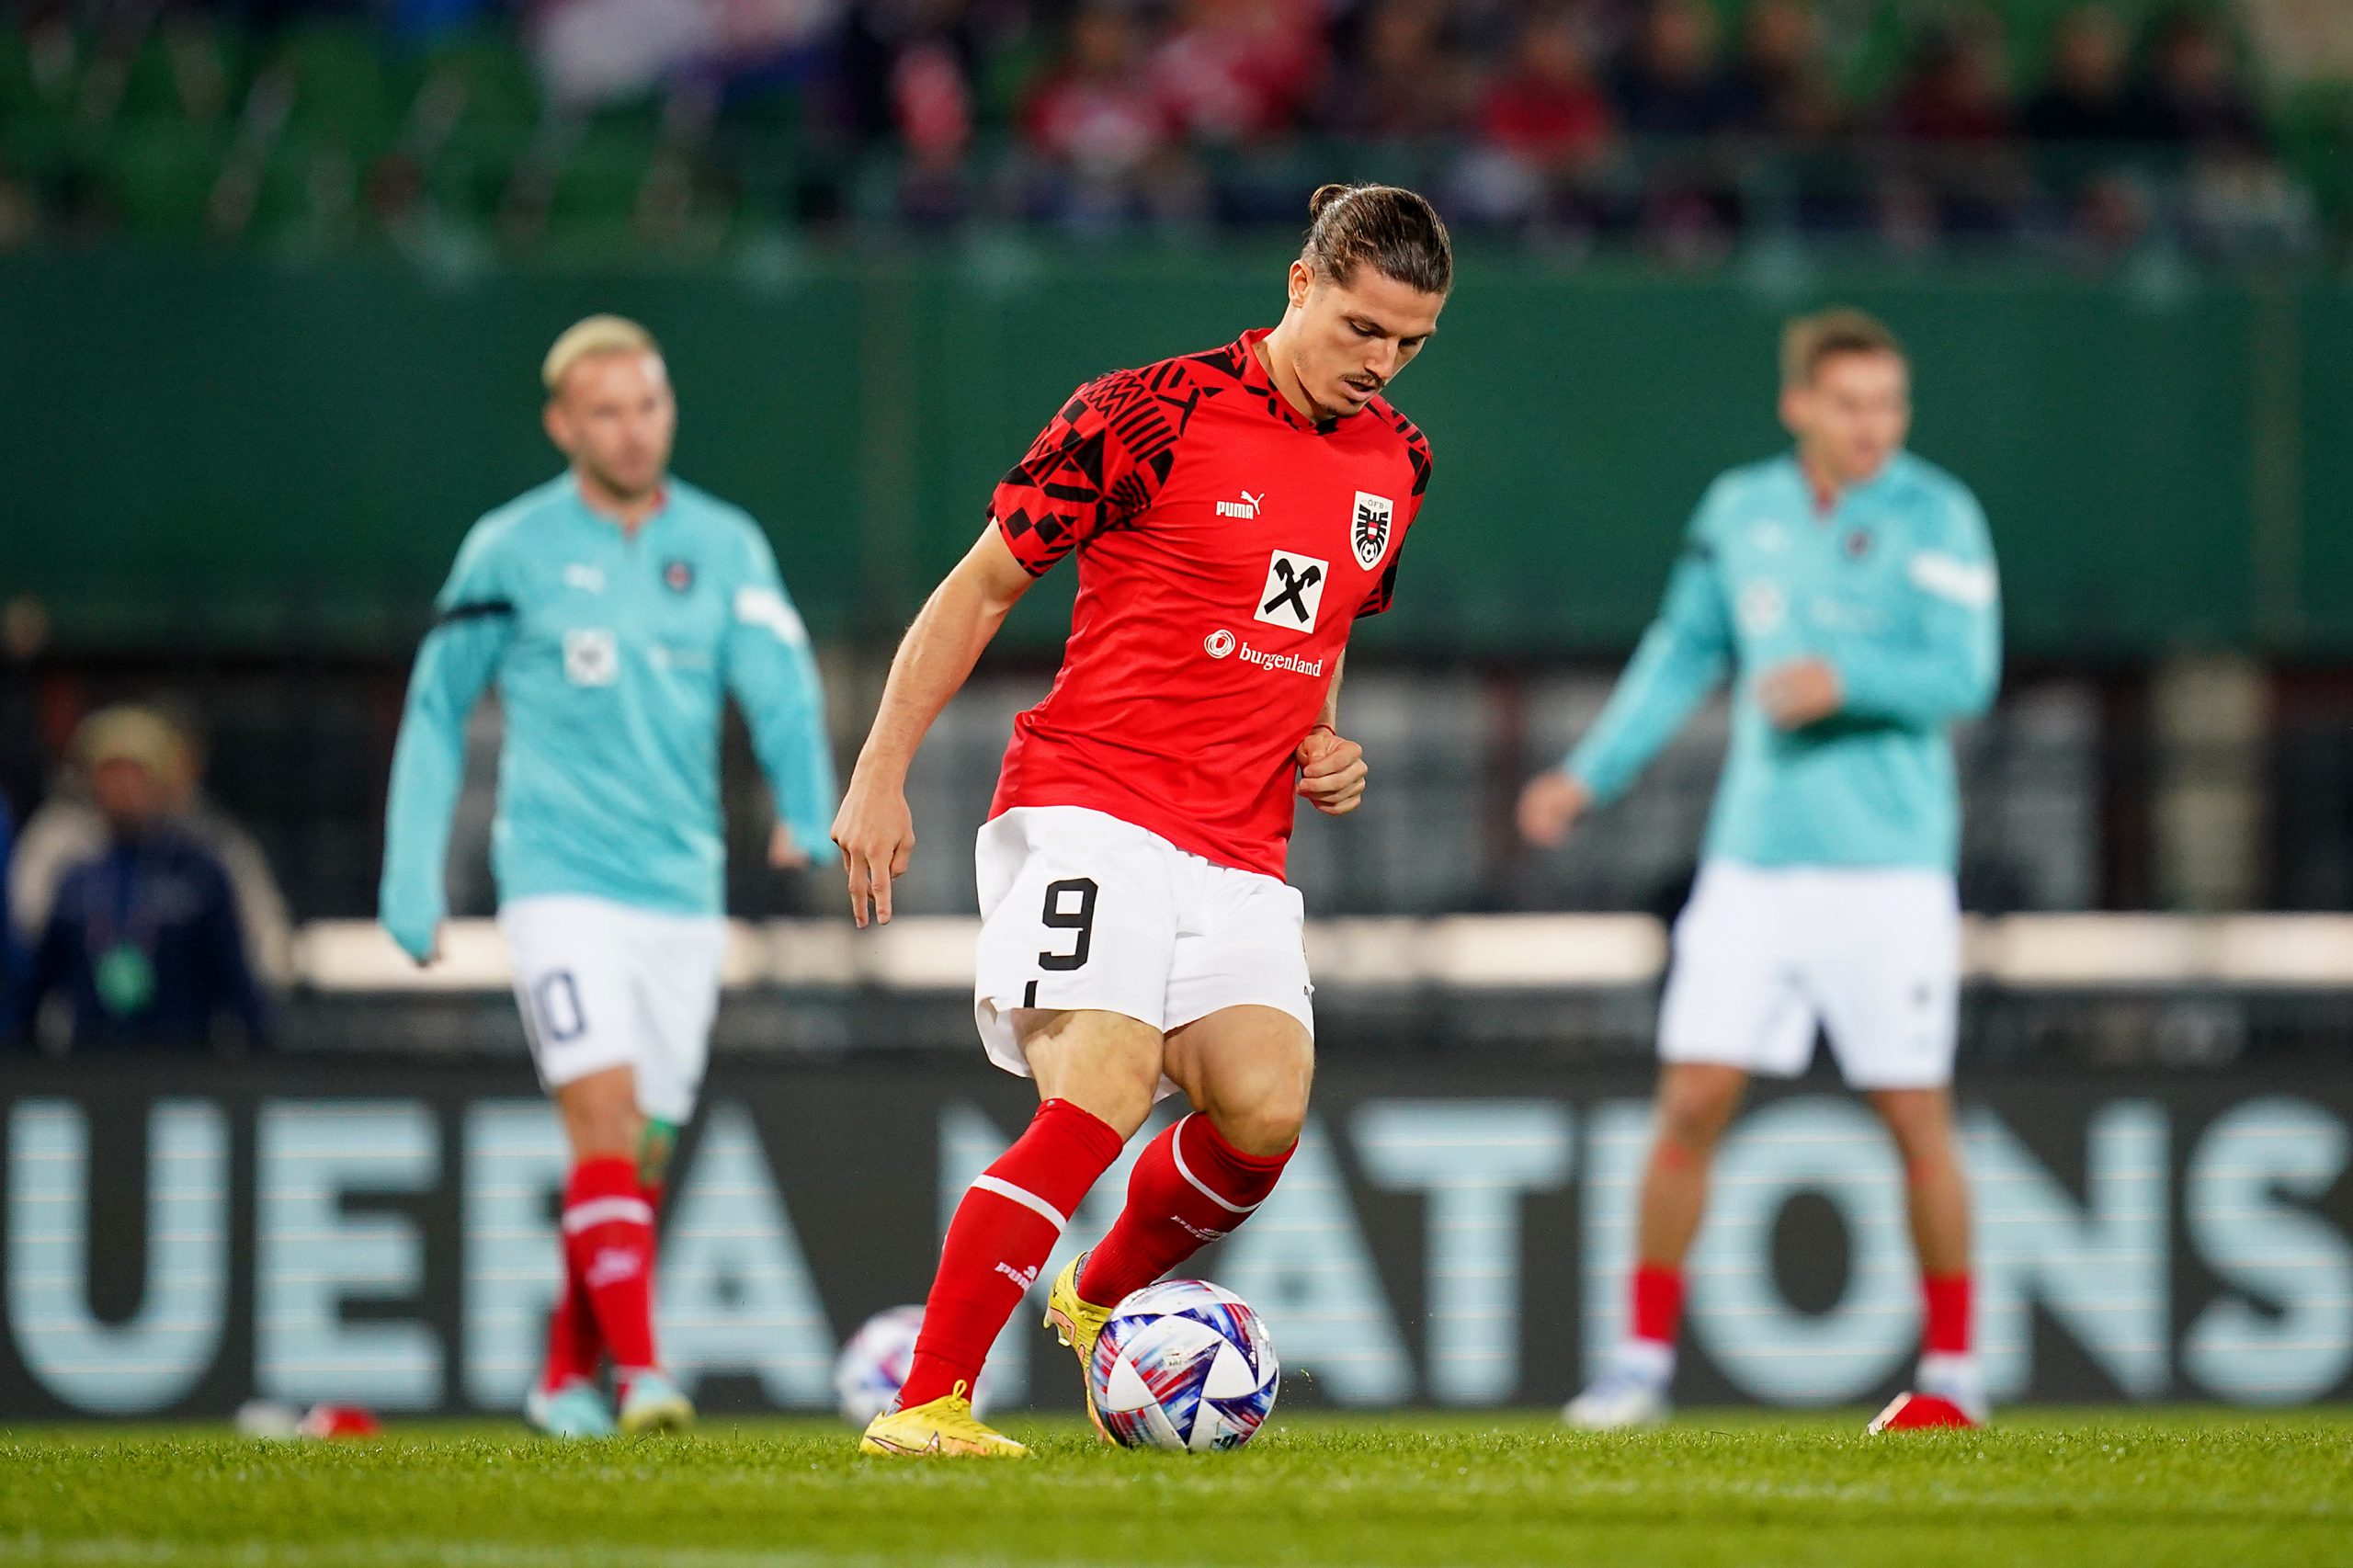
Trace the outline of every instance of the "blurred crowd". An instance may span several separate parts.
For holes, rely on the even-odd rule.
[[[1563,244],[1625,236],[1700,255],[1744,233],[1869,236],[1904,247],[1953,239],[2046,240],[2114,253],[2154,234],[2226,256],[2296,249],[2327,226],[2313,170],[2341,166],[2353,129],[2302,90],[2353,72],[2353,5],[2342,0],[2240,0],[2233,6],[2095,0],[2070,8],[2006,0],[381,0],[352,23],[376,29],[387,55],[420,59],[453,37],[516,39],[529,51],[534,112],[573,131],[540,140],[506,187],[506,205],[537,224],[586,127],[623,119],[659,150],[622,183],[642,239],[702,204],[818,224],[862,215],[925,226],[1006,218],[1077,229],[1296,224],[1302,193],[1328,177],[1399,179],[1428,190],[1462,226],[1520,232]],[[354,187],[393,219],[438,186],[430,165],[452,126],[497,95],[430,78],[393,109],[402,145]],[[266,40],[339,14],[335,0],[252,0],[210,16]],[[231,153],[302,108],[283,83],[249,97]],[[37,62],[44,23],[79,5],[130,6],[149,27],[177,14],[142,0],[53,0],[28,24]],[[216,222],[235,181],[225,176],[210,207]]]
[[[1005,40],[1026,36],[1010,6],[941,4],[860,7],[850,19],[849,97],[863,131],[894,138],[915,162],[904,197],[915,212],[954,213],[974,195],[955,173],[988,113],[991,81],[1013,78],[1000,110],[1026,157],[1021,202],[1036,214],[1084,225],[1143,218],[1292,222],[1296,179],[1278,157],[1262,185],[1251,178],[1251,157],[1298,137],[1421,152],[1402,161],[1461,223],[1586,234],[1626,233],[1704,244],[1759,222],[1910,242],[1955,235],[2013,236],[2039,228],[2116,245],[2173,220],[2198,244],[2227,250],[2299,238],[2311,208],[2283,170],[2233,33],[2211,13],[2185,8],[2134,28],[2107,5],[2083,5],[2059,22],[2036,78],[2018,80],[2018,46],[1996,8],[1926,6],[1882,83],[1858,85],[1834,18],[1857,11],[1812,0],[1749,0],[1730,27],[1707,0],[1586,0],[1537,8],[1493,0],[1380,0],[1332,9],[1310,0],[1186,0],[1166,8],[1097,3],[1072,11],[1034,62],[1008,72]]]

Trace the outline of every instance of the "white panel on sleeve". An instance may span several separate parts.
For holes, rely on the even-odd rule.
[[[795,608],[776,589],[756,585],[747,585],[738,589],[734,602],[734,614],[737,620],[747,625],[767,627],[779,641],[790,645],[805,645],[809,640],[804,622]]]
[[[1995,570],[1990,563],[1972,562],[1944,552],[1925,551],[1913,555],[1908,564],[1908,576],[1915,587],[1975,610],[1990,606],[1996,597],[1998,585]]]

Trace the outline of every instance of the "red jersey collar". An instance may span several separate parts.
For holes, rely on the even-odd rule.
[[[1241,376],[1245,388],[1260,394],[1271,412],[1296,429],[1314,434],[1329,434],[1339,423],[1338,417],[1318,422],[1301,415],[1276,385],[1258,350],[1261,344],[1270,334],[1272,328],[1256,328],[1245,332],[1233,347],[1241,362]]]

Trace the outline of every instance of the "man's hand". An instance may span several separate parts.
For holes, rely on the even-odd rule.
[[[1318,724],[1301,743],[1294,756],[1301,771],[1296,791],[1326,815],[1346,815],[1359,804],[1365,791],[1369,771],[1359,744],[1341,738],[1329,726]]]
[[[387,923],[385,928],[396,944],[419,968],[427,968],[440,959],[443,946],[442,935],[443,924],[438,921],[427,926],[413,928],[397,928]]]
[[[779,822],[774,826],[767,851],[767,863],[773,869],[781,870],[807,869],[813,861],[809,851],[800,845],[788,825]]]
[[[1535,776],[1525,787],[1518,803],[1517,821],[1520,835],[1531,845],[1548,848],[1559,846],[1592,802],[1589,787],[1564,770],[1556,769]]]
[[[877,783],[854,773],[829,836],[842,852],[853,919],[860,929],[869,924],[870,911],[876,923],[887,924],[892,916],[892,880],[906,870],[915,842],[911,812],[901,785]]]
[[[1774,724],[1784,731],[1795,731],[1833,716],[1844,707],[1844,687],[1836,666],[1819,656],[1792,660],[1762,674],[1755,687],[1757,702]]]

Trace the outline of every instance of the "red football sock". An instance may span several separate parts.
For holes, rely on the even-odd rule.
[[[564,1278],[550,1314],[547,1357],[540,1387],[551,1394],[572,1382],[594,1380],[603,1358],[604,1347],[594,1312],[571,1262],[569,1246],[564,1249]]]
[[[595,1380],[605,1356],[605,1343],[592,1305],[571,1258],[569,1246],[563,1248],[564,1281],[550,1315],[548,1355],[540,1386],[551,1393],[572,1382]],[[658,1182],[642,1185],[643,1197],[658,1220],[665,1187]],[[658,1241],[654,1256],[658,1257]]]
[[[1227,1142],[1206,1118],[1195,1113],[1178,1120],[1151,1142],[1133,1166],[1126,1204],[1112,1229],[1088,1255],[1080,1284],[1085,1300],[1098,1305],[1115,1305],[1131,1292],[1155,1281],[1209,1243],[1222,1237],[1246,1219],[1272,1192],[1296,1145],[1267,1157],[1248,1154]]]
[[[1124,1141],[1107,1122],[1070,1102],[1057,1099],[1043,1103],[1025,1132],[968,1190],[950,1222],[906,1382],[899,1395],[902,1408],[925,1403],[975,1382],[994,1340],[1032,1285],[1075,1208],[1120,1152]]]
[[[1631,1283],[1630,1337],[1672,1347],[1677,1339],[1683,1296],[1683,1278],[1679,1268],[1643,1262],[1634,1268]]]
[[[658,1366],[652,1317],[652,1279],[654,1257],[653,1210],[644,1198],[634,1162],[620,1155],[587,1158],[574,1166],[567,1188],[562,1223],[569,1266],[587,1301],[596,1325],[612,1354],[618,1381],[624,1386],[633,1375]]]
[[[1924,1275],[1922,1281],[1925,1312],[1922,1349],[1928,1354],[1967,1355],[1971,1352],[1972,1278],[1968,1272],[1949,1275]]]

